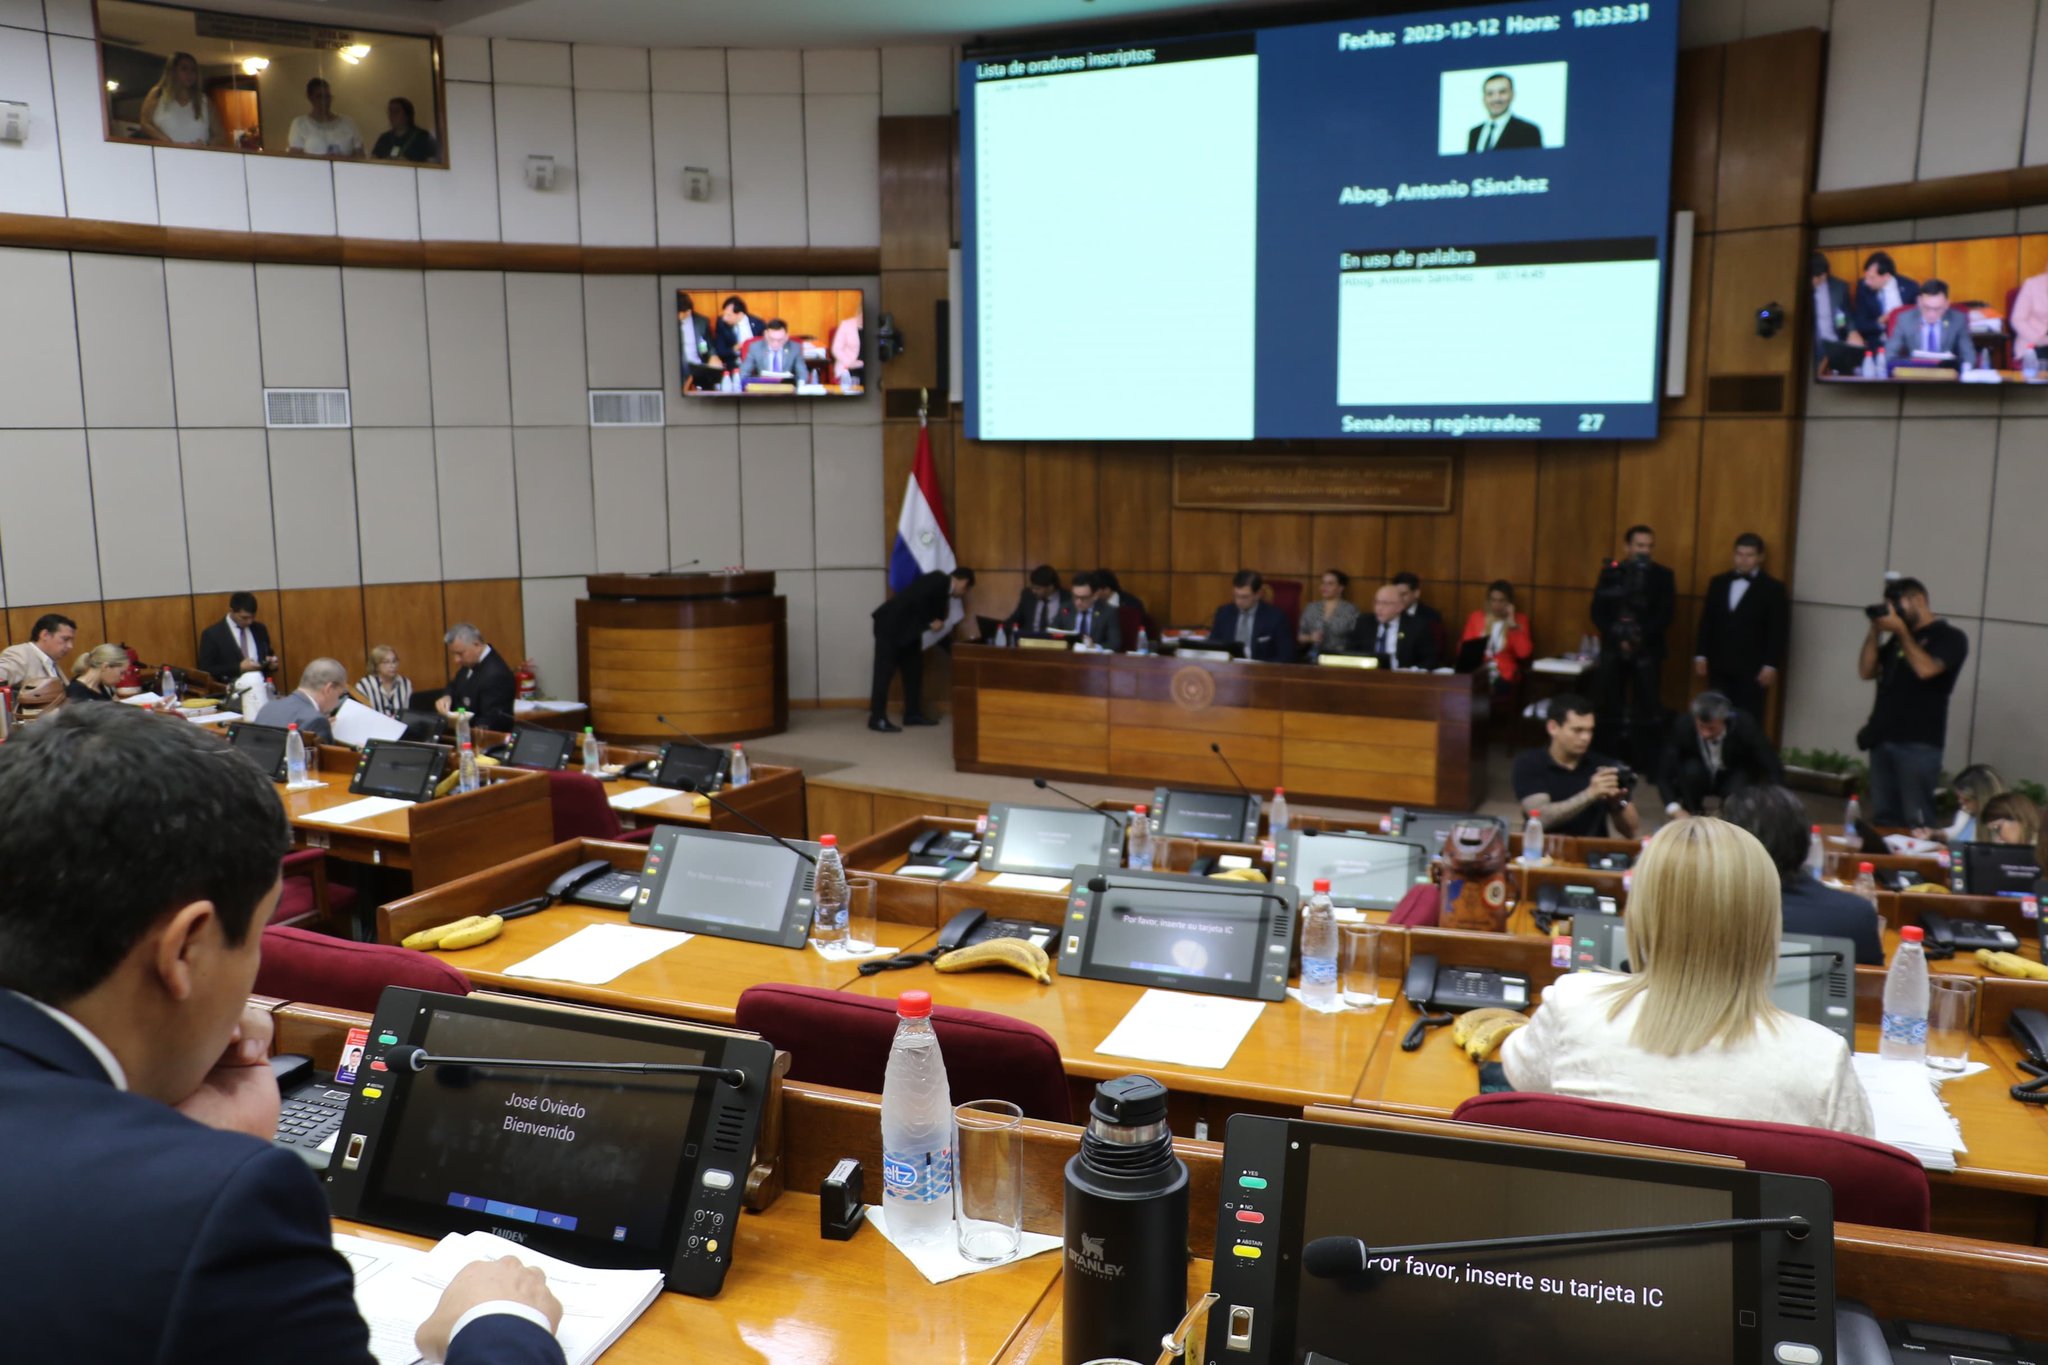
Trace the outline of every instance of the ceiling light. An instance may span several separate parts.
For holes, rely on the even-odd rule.
[[[261,56],[250,56],[242,60],[239,67],[244,74],[253,77],[261,74],[270,64],[269,59]]]
[[[352,65],[358,63],[369,55],[372,49],[369,45],[357,43],[341,48],[337,54],[342,60]]]
[[[119,90],[120,86],[120,81],[110,79],[105,82],[105,87],[108,92],[115,92]]]

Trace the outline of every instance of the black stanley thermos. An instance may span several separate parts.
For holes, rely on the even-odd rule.
[[[1150,1361],[1159,1354],[1161,1337],[1173,1331],[1187,1309],[1188,1172],[1173,1152],[1165,1088],[1153,1079],[1133,1075],[1099,1083],[1079,1154],[1067,1163],[1064,1214],[1065,1249],[1063,1347],[1065,1365],[1078,1365],[1105,1357]]]

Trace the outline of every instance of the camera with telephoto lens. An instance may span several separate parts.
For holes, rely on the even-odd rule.
[[[1631,555],[1624,558],[1608,561],[1603,567],[1595,588],[1595,598],[1607,600],[1615,604],[1615,615],[1606,632],[1606,642],[1615,646],[1637,646],[1643,641],[1643,629],[1641,619],[1648,612],[1648,572],[1650,561],[1648,555]]]
[[[1866,617],[1874,622],[1888,614],[1899,613],[1901,609],[1901,594],[1895,582],[1887,581],[1884,591],[1884,601],[1864,607]]]

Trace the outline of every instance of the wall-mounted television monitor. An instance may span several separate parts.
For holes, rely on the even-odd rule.
[[[1800,300],[1816,382],[1844,385],[1883,385],[2048,383],[2048,233],[1919,242],[1881,240],[1814,250]]]
[[[1667,256],[1677,5],[1574,7],[1487,6],[1172,37],[970,49],[960,71],[964,388],[968,437],[982,440],[1517,439],[1651,438],[1656,434]],[[1115,325],[1045,326],[1049,293]]]
[[[685,400],[738,401],[789,396],[846,400],[863,394],[870,362],[865,347],[863,296],[859,289],[678,290],[674,302],[680,393]]]

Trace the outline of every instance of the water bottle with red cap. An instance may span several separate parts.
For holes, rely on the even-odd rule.
[[[1880,1056],[1886,1059],[1925,1061],[1930,988],[1923,945],[1924,931],[1919,925],[1907,925],[1899,931],[1900,941],[1887,975],[1882,1000]]]
[[[1301,1001],[1310,1008],[1327,1011],[1337,1007],[1338,937],[1328,878],[1313,880],[1312,893],[1302,912],[1301,971]]]
[[[883,1155],[883,1213],[891,1238],[899,1243],[940,1241],[950,1235],[952,1222],[952,1105],[945,1066],[931,1020],[932,1000],[926,991],[904,991],[898,997],[898,1022],[884,1077],[880,1118]]]
[[[811,938],[821,945],[844,945],[847,939],[850,891],[836,836],[827,832],[819,837],[820,849],[817,857],[813,881],[813,899],[814,909]]]

